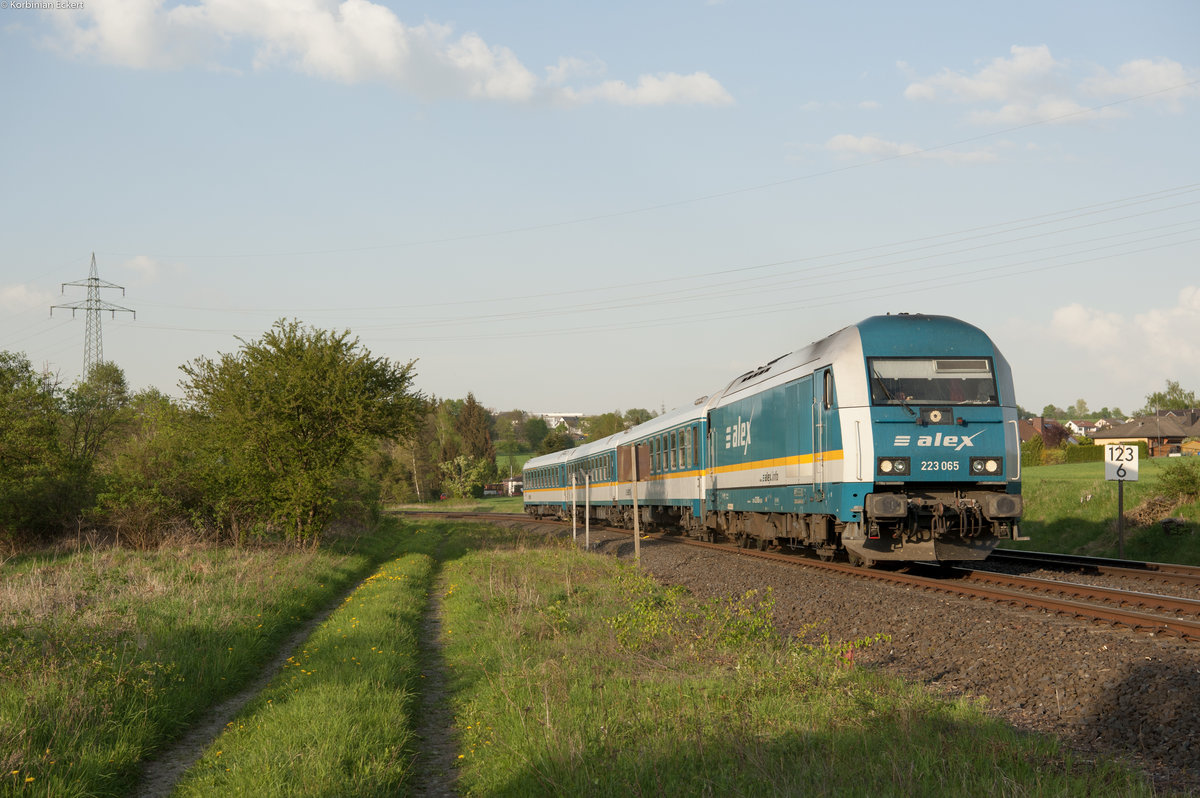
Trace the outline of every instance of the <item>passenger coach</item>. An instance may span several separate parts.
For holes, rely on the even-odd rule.
[[[844,551],[854,562],[983,559],[1001,539],[1016,539],[1022,509],[1017,411],[1009,365],[988,337],[976,327],[951,317],[902,314],[872,317],[739,376],[717,392],[629,430],[577,448],[531,459],[524,469],[526,511],[535,516],[584,517],[632,528],[635,483],[642,526],[677,530],[704,539],[727,538],[747,546],[808,548],[828,559]]]

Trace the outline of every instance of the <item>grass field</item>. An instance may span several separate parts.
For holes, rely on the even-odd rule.
[[[580,552],[570,545],[473,524],[391,524],[364,553],[230,552],[191,547],[148,553],[78,552],[5,564],[0,739],[9,778],[0,781],[0,795],[129,795],[144,760],[175,737],[203,708],[244,684],[289,630],[334,602],[338,606],[184,777],[176,794],[188,796],[404,795],[418,774],[417,696],[424,688],[424,669],[439,661],[445,672],[461,789],[473,795],[782,794],[867,795],[1151,795],[1146,783],[1113,763],[1076,761],[1052,740],[1015,734],[970,702],[947,702],[909,685],[855,667],[851,651],[877,639],[837,645],[821,638],[781,640],[772,632],[769,594],[704,603],[647,579],[625,563]],[[420,624],[435,590],[443,606],[441,647],[436,656],[419,648]]]
[[[1118,483],[1105,481],[1104,463],[1027,467],[1021,475],[1026,512],[1021,523],[1021,532],[1032,540],[1005,545],[1015,548],[1116,557],[1118,552]],[[1127,521],[1124,553],[1126,558],[1200,565],[1200,534],[1169,535],[1156,523],[1138,528]],[[1141,460],[1138,481],[1124,483],[1124,507],[1127,518],[1139,505],[1160,495],[1158,477],[1174,460],[1167,458]],[[1173,509],[1170,515],[1189,519],[1192,531],[1200,527],[1200,502],[1192,502]]]
[[[753,594],[705,604],[660,585],[621,562],[584,554],[571,547],[526,545],[518,539],[505,546],[475,549],[444,566],[445,659],[452,664],[455,714],[460,742],[460,784],[468,794],[512,796],[747,795],[928,796],[987,795],[1150,795],[1147,785],[1111,763],[1078,761],[1051,740],[1021,735],[986,717],[980,705],[936,699],[925,690],[854,667],[852,650],[884,641],[873,638],[837,645],[821,638],[781,641],[770,626],[771,596]]]
[[[198,544],[170,545],[151,552],[89,547],[13,557],[0,567],[0,771],[7,775],[0,792],[50,796],[126,795],[137,780],[142,760],[193,723],[207,707],[231,695],[256,676],[290,634],[369,573],[398,544],[399,526],[393,523],[382,534],[351,541],[332,541],[324,549],[224,548]]]

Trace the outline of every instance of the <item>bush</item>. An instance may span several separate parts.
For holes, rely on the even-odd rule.
[[[1105,447],[1100,446],[1092,445],[1067,446],[1066,450],[1066,463],[1079,463],[1103,462],[1105,458]]]
[[[1029,467],[1042,465],[1042,455],[1044,447],[1043,438],[1039,435],[1035,435],[1031,440],[1021,443],[1020,448],[1021,454],[1020,461],[1022,467]]]
[[[1067,462],[1066,446],[1047,449],[1042,452],[1041,464],[1046,465],[1061,465]]]
[[[1200,457],[1174,459],[1165,466],[1159,477],[1159,488],[1169,497],[1175,497],[1186,500],[1193,500],[1200,497]]]

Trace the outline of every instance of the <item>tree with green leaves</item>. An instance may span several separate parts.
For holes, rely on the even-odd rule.
[[[452,498],[466,498],[472,496],[482,496],[483,485],[494,468],[494,463],[490,463],[482,458],[473,458],[466,455],[459,455],[451,461],[439,464],[443,475],[442,486],[445,493]]]
[[[620,411],[615,411],[593,416],[585,416],[582,420],[582,426],[588,442],[593,442],[625,430],[629,426]]]
[[[631,408],[625,412],[624,419],[628,427],[636,426],[657,417],[658,414],[653,411],[642,408]]]
[[[166,526],[203,506],[202,483],[197,470],[197,447],[190,415],[186,409],[156,389],[150,388],[128,398],[120,433],[106,449],[104,461],[98,467],[101,471],[102,485],[98,503],[98,518],[117,531],[122,540],[140,548],[158,544]]]
[[[1191,390],[1184,390],[1178,381],[1166,380],[1166,390],[1151,393],[1146,396],[1146,405],[1137,415],[1152,415],[1161,410],[1187,410],[1200,406],[1197,400],[1195,392]]]
[[[425,407],[421,395],[412,388],[414,360],[402,365],[372,355],[347,331],[337,333],[306,327],[298,321],[277,321],[260,340],[242,341],[241,351],[211,359],[204,356],[181,368],[188,377],[181,385],[201,424],[207,480],[206,488],[223,521],[233,527],[243,524],[265,524],[296,544],[317,542],[321,528],[331,519],[339,494],[339,482],[356,477],[370,447],[380,439],[393,440],[412,434]]]
[[[549,426],[541,416],[533,416],[526,419],[524,426],[524,431],[525,437],[532,449],[539,451],[544,440],[550,432]]]
[[[547,454],[558,451],[569,449],[575,447],[575,441],[568,432],[561,425],[560,428],[550,432],[543,439],[537,451],[538,454]]]
[[[469,392],[465,401],[455,420],[455,428],[462,443],[462,453],[472,460],[484,460],[488,465],[488,477],[495,477],[495,450],[491,435],[492,417],[488,410],[478,403],[473,394]]]
[[[1052,404],[1049,404],[1044,407],[1040,415],[1045,418],[1060,419],[1067,417],[1067,411]]]
[[[60,523],[62,508],[58,500],[63,479],[62,469],[64,458],[60,431],[62,416],[57,395],[57,385],[45,375],[36,373],[26,356],[0,351],[0,537],[20,538],[48,534]]]

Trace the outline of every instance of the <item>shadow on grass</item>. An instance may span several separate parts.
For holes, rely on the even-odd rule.
[[[1001,548],[1029,551],[1039,551],[1068,554],[1085,554],[1102,557],[1101,551],[1107,551],[1110,541],[1114,550],[1116,542],[1115,519],[1097,521],[1074,517],[1065,517],[1050,522],[1036,521],[1021,521],[1021,534],[1031,539],[1027,541],[1004,541]]]
[[[496,796],[590,796],[681,795],[696,796],[759,795],[890,796],[978,794],[1103,795],[1123,796],[1152,794],[1137,776],[1087,762],[1067,760],[1051,747],[1037,748],[1013,740],[997,743],[995,736],[984,736],[978,727],[936,719],[907,719],[901,739],[894,723],[876,724],[872,728],[806,733],[788,732],[767,740],[733,730],[728,736],[672,740],[593,740],[579,754],[536,759],[501,784],[489,785],[486,794]]]

